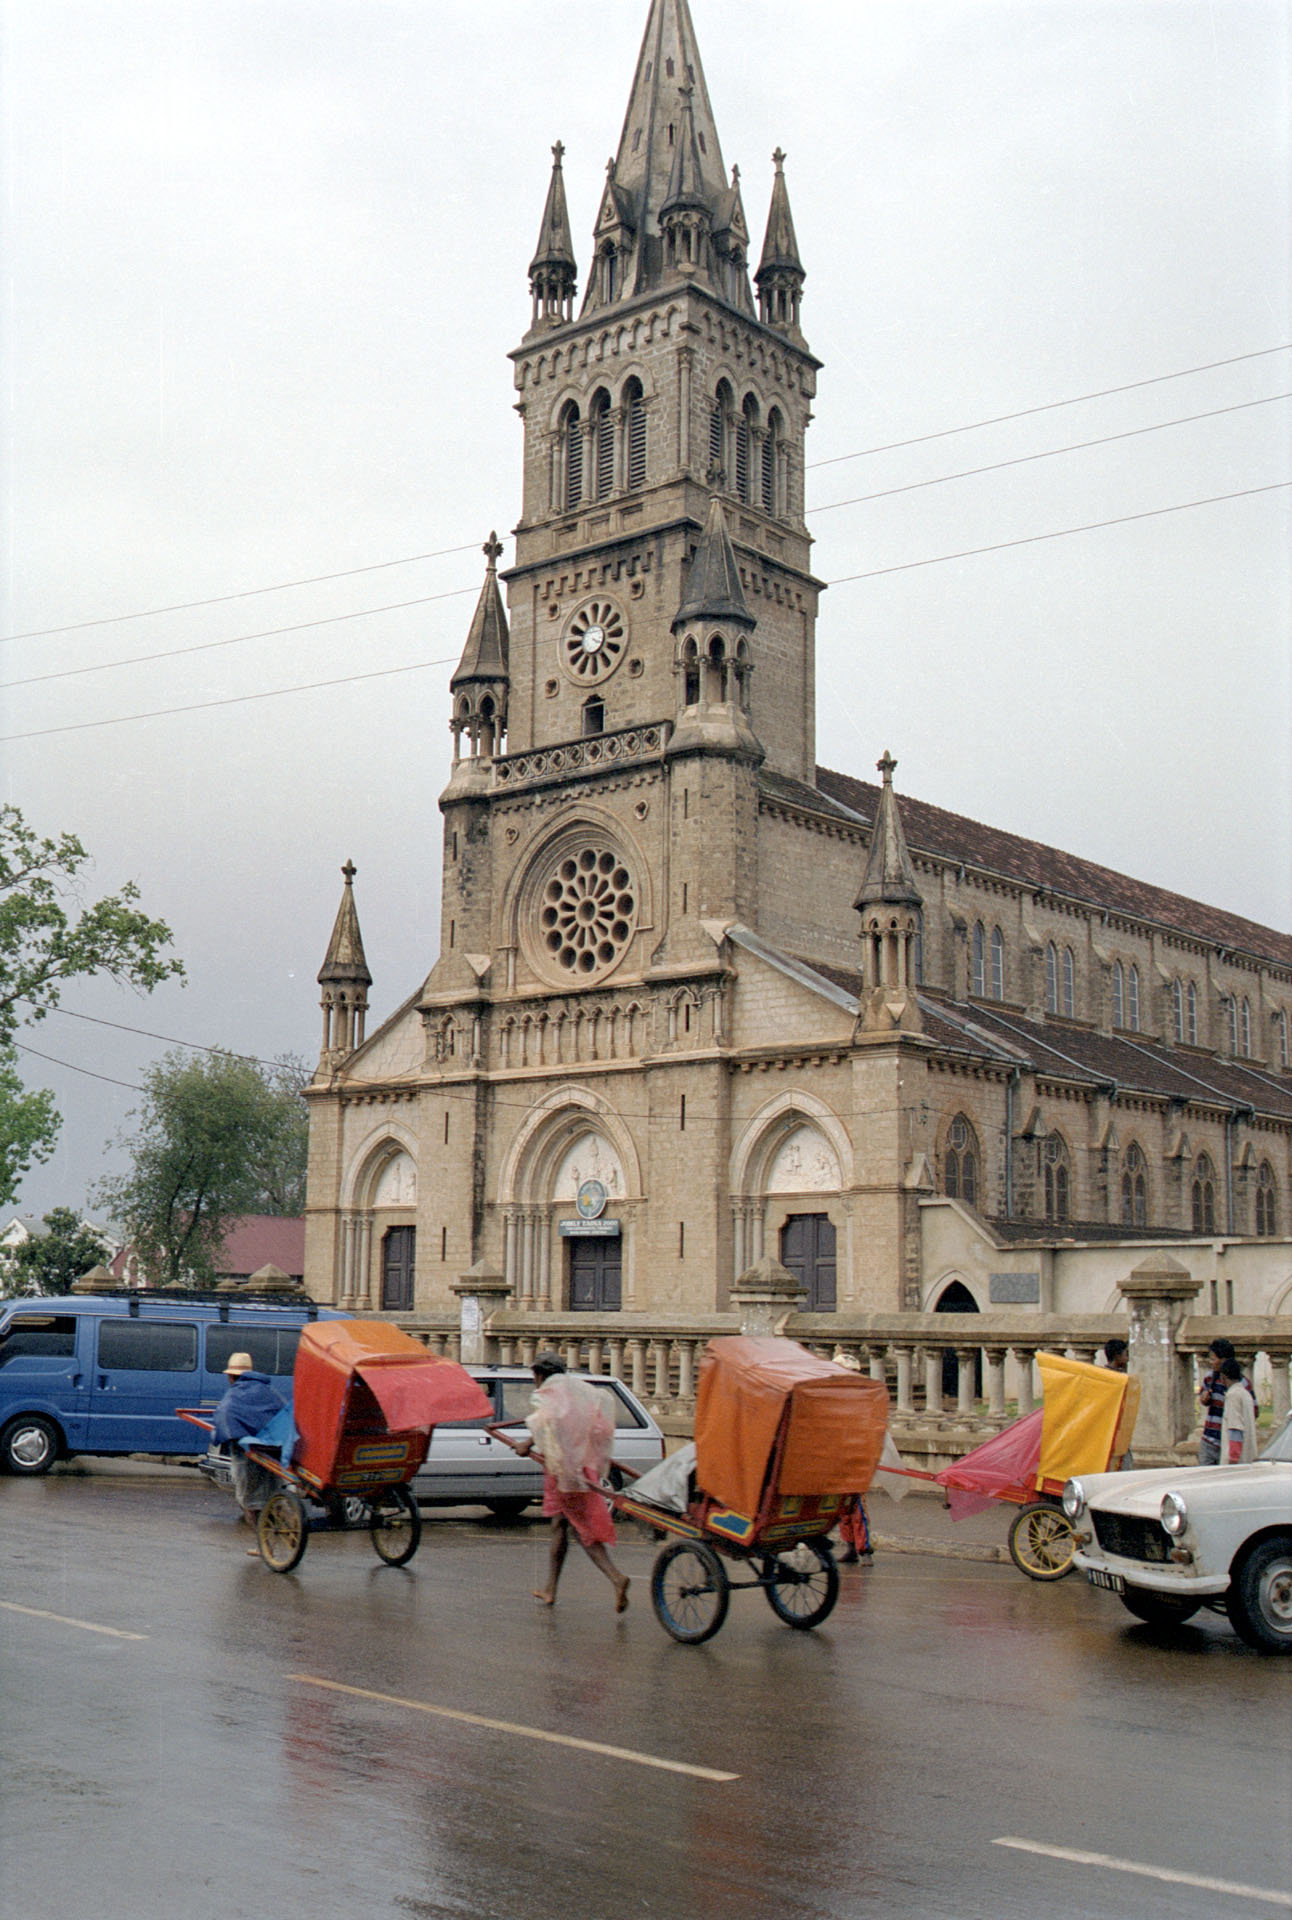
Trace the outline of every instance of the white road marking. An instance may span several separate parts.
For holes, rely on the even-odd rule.
[[[648,1767],[721,1783],[733,1782],[741,1777],[737,1774],[666,1759],[636,1751],[508,1722],[455,1709],[344,1684],[299,1673],[287,1677],[299,1683],[382,1704],[395,1706],[499,1732],[567,1747]]]
[[[1231,1898],[1250,1899],[1292,1909],[1292,1893],[1259,1888],[1229,1881],[1126,1860],[1098,1853],[1054,1846],[1015,1837],[999,1837],[992,1844],[1086,1866],[1095,1866],[1221,1894]]]
[[[90,1622],[77,1618],[60,1615],[47,1610],[29,1607],[9,1602],[0,1602],[0,1608],[30,1617],[47,1620],[55,1623],[126,1640],[143,1641],[149,1638],[147,1634],[132,1632]]]

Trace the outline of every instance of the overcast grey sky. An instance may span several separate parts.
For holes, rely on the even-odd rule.
[[[211,605],[12,639],[0,646],[4,790],[41,832],[77,831],[95,855],[94,893],[137,879],[147,907],[173,924],[190,982],[147,999],[85,985],[26,1040],[67,1066],[23,1056],[32,1084],[53,1087],[67,1122],[57,1159],[26,1182],[24,1207],[83,1202],[140,1077],[163,1043],[69,1016],[72,1012],[264,1056],[318,1050],[317,971],[352,856],[376,1023],[417,987],[438,949],[439,812],[449,759],[447,686],[482,578],[481,542],[518,517],[520,440],[506,356],[529,322],[527,274],[558,136],[581,267],[638,51],[646,0],[93,0],[6,0],[4,18],[4,592],[0,632],[10,637],[245,592]],[[1286,929],[1292,922],[1292,784],[1289,777],[1289,401],[1289,144],[1292,26],[1277,0],[691,0],[726,163],[738,163],[756,249],[780,143],[807,277],[803,327],[824,365],[808,454],[816,570],[829,583],[818,630],[819,760],[868,777],[885,747],[897,754],[899,789]],[[1003,469],[998,463],[1091,441],[1105,443]],[[1037,535],[1153,513],[1065,539]]]

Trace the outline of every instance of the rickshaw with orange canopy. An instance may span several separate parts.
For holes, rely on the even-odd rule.
[[[651,1598],[662,1627],[677,1641],[697,1645],[717,1632],[725,1620],[732,1590],[759,1588],[783,1623],[800,1630],[815,1627],[828,1617],[838,1598],[839,1575],[827,1538],[853,1497],[869,1488],[884,1441],[889,1403],[884,1385],[811,1353],[793,1341],[772,1337],[732,1336],[710,1340],[700,1366],[696,1396],[694,1474],[676,1508],[661,1506],[650,1494],[661,1467],[612,1498],[616,1513],[639,1520],[666,1540],[652,1570]],[[732,1579],[726,1561],[754,1577]]]
[[[333,1518],[359,1500],[377,1556],[391,1566],[405,1565],[416,1553],[421,1538],[421,1513],[408,1484],[425,1460],[433,1427],[441,1421],[475,1419],[490,1414],[492,1405],[476,1381],[457,1362],[436,1355],[400,1329],[386,1322],[336,1319],[304,1326],[294,1362],[292,1404],[243,1447],[250,1458],[282,1484],[271,1493],[261,1510],[256,1538],[261,1556],[272,1570],[286,1574],[298,1565],[310,1540],[310,1506]],[[213,1425],[205,1412],[180,1409],[180,1416],[210,1432]]]
[[[1077,1539],[1059,1501],[1065,1482],[1072,1477],[1119,1469],[1130,1445],[1140,1400],[1140,1382],[1132,1375],[1039,1351],[1035,1358],[1042,1382],[1042,1405],[938,1473],[911,1476],[931,1479],[946,1489],[953,1520],[998,1500],[1019,1505],[1007,1537],[1011,1557],[1021,1572],[1038,1581],[1058,1580],[1071,1571]]]

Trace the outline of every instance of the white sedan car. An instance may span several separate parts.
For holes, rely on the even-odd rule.
[[[1226,1612],[1238,1635],[1258,1650],[1292,1654],[1292,1418],[1286,1418],[1257,1461],[1245,1466],[1176,1468],[1101,1474],[1068,1481],[1063,1497],[1064,1510],[1078,1532],[1075,1561],[1093,1585],[1116,1593],[1130,1612],[1153,1625],[1179,1624],[1204,1607]]]

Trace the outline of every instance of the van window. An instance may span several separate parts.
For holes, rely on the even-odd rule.
[[[260,1326],[239,1326],[222,1323],[208,1327],[206,1339],[206,1372],[222,1374],[232,1353],[242,1351],[250,1355],[254,1369],[272,1376],[291,1375],[300,1335],[299,1327],[279,1328]]]
[[[40,1356],[63,1358],[74,1356],[77,1324],[74,1316],[32,1315],[14,1316],[5,1332],[0,1335],[0,1368],[19,1357]]]
[[[98,1366],[104,1370],[115,1370],[188,1372],[197,1370],[197,1327],[191,1324],[161,1323],[121,1318],[103,1320],[99,1329]]]

